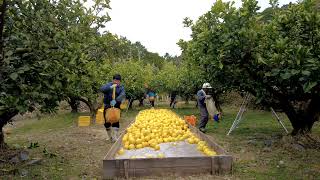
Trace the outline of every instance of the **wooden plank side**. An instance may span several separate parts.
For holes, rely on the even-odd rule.
[[[129,177],[133,177],[152,176],[160,176],[171,175],[184,176],[194,174],[203,174],[207,173],[210,174],[211,168],[207,166],[198,166],[190,167],[192,166],[188,167],[176,167],[168,168],[170,167],[160,168],[145,168],[129,169]]]
[[[204,171],[208,173],[215,174],[226,174],[232,172],[232,168],[233,160],[232,156],[227,155],[223,156],[203,157],[194,158],[190,157],[180,158],[174,158],[152,159],[148,159],[116,160],[103,160],[103,178],[124,177],[129,177],[133,176],[132,172],[136,169],[140,169],[142,173],[143,172],[152,172],[146,175],[158,175],[158,169],[163,169],[162,173],[168,171],[163,171],[167,169],[173,170],[168,172],[173,173],[175,172],[180,173],[184,169],[189,172],[189,169],[195,167],[202,169],[206,169]],[[190,171],[196,173],[200,173],[200,169],[195,171]]]
[[[233,157],[231,156],[225,155],[227,156],[216,156],[219,158],[220,166],[219,170],[219,174],[224,174],[233,172],[232,171],[233,161]]]
[[[156,167],[163,168],[183,167],[196,166],[206,166],[210,167],[211,165],[211,157],[171,157],[169,158],[162,158],[142,159],[130,159],[129,162],[129,168],[158,168]]]
[[[120,172],[120,168],[116,167],[116,161],[108,160],[104,160],[103,163],[103,178],[106,179],[111,179],[115,177],[119,177],[121,176]]]
[[[220,163],[219,165],[219,160],[218,156],[215,156],[211,158],[212,162],[211,160],[211,174],[214,175],[219,173]]]
[[[191,164],[187,164],[180,166],[176,166],[176,164],[168,164],[168,166],[155,167],[141,166],[135,166],[134,162],[139,161],[138,159],[136,160],[104,160],[103,163],[103,178],[106,179],[111,179],[117,177],[138,177],[143,176],[158,175],[162,175],[165,173],[171,173],[183,175],[187,174],[202,173],[210,173],[211,171],[211,166],[206,163],[200,164],[201,163]],[[159,161],[160,161],[165,159],[159,159]],[[210,162],[211,164],[211,160],[210,158]]]

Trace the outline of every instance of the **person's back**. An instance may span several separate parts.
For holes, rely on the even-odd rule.
[[[170,99],[175,99],[177,95],[177,92],[173,91],[170,96],[172,98]]]
[[[176,99],[177,93],[178,92],[174,91],[170,94],[170,107],[175,108],[175,104],[177,103]]]
[[[113,89],[109,88],[114,84],[113,82],[109,82],[101,88],[101,90],[104,94],[104,103],[105,107],[108,106],[106,107],[110,106],[110,102],[113,100],[112,97],[113,93]],[[125,98],[124,89],[123,85],[117,85],[116,88],[115,92],[116,102],[115,107],[120,108],[121,101]]]
[[[151,91],[149,91],[148,94],[149,97],[155,97],[155,92]]]
[[[152,107],[154,107],[154,105],[156,94],[154,90],[150,89],[147,90],[147,95],[149,99],[149,101]]]

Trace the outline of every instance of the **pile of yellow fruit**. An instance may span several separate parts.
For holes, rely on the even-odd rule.
[[[147,110],[140,111],[136,118],[134,123],[127,129],[127,133],[123,136],[122,141],[124,148],[128,150],[144,148],[145,147],[150,147],[156,150],[160,150],[159,143],[182,141],[187,140],[191,144],[198,144],[197,146],[198,150],[209,156],[217,154],[209,148],[204,141],[201,141],[190,131],[186,122],[170,110],[162,109],[149,109]],[[119,155],[125,153],[122,148],[118,153]]]

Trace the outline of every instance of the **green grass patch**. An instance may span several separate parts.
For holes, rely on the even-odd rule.
[[[26,121],[26,122],[23,126],[13,130],[14,135],[15,134],[20,134],[32,132],[41,132],[45,131],[69,128],[75,124],[79,114],[65,113],[67,114],[55,114],[44,116],[43,118],[39,119],[33,119]]]

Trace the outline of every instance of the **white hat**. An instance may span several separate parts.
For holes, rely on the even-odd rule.
[[[212,88],[210,84],[211,83],[204,83],[202,87],[203,89],[206,88]]]

